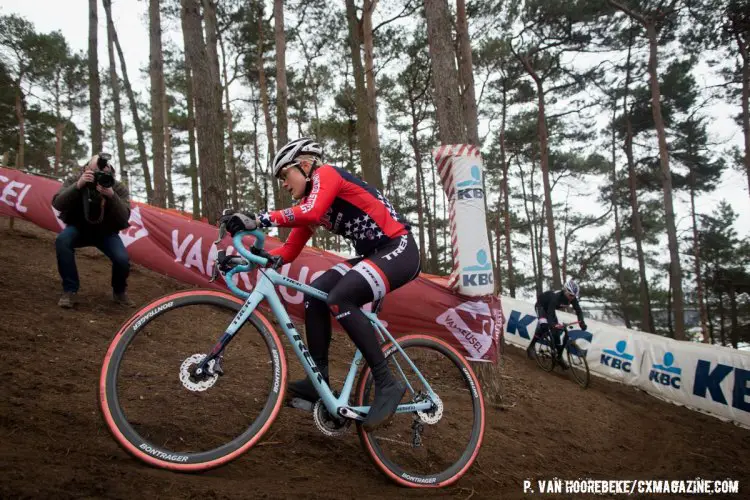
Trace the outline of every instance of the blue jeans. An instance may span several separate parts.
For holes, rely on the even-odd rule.
[[[98,235],[83,235],[80,230],[73,226],[67,226],[57,237],[55,241],[58,267],[64,292],[77,292],[80,286],[75,257],[75,248],[94,246],[104,253],[112,262],[112,274],[111,283],[114,293],[125,293],[130,267],[129,256],[122,241],[117,233],[102,236]]]

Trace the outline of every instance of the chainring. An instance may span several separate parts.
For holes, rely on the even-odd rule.
[[[319,399],[315,404],[312,411],[314,421],[316,426],[322,433],[328,437],[338,437],[344,435],[348,430],[351,424],[351,420],[331,416],[321,399]]]
[[[193,392],[202,392],[212,387],[216,382],[218,380],[219,374],[213,372],[213,367],[216,361],[214,360],[209,361],[207,368],[208,372],[212,374],[205,379],[199,381],[191,380],[191,373],[190,369],[195,365],[199,364],[206,358],[206,354],[194,354],[183,361],[181,365],[179,377],[182,384],[185,388]]]

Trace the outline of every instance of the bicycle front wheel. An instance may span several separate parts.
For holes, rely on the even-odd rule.
[[[426,401],[433,401],[433,408],[422,412],[397,413],[388,426],[369,432],[359,423],[357,427],[361,442],[376,466],[396,483],[411,487],[442,487],[452,484],[465,474],[476,458],[482,442],[485,423],[485,410],[480,385],[469,363],[453,348],[443,341],[421,335],[401,337],[398,342],[437,396],[437,401],[431,400],[425,386],[404,358],[393,345],[386,346],[385,353],[394,379],[410,383],[401,405]],[[359,405],[370,405],[374,397],[374,386],[370,368],[365,365],[358,380],[356,396]]]
[[[100,380],[100,403],[106,423],[119,444],[136,457],[156,467],[182,471],[199,471],[219,466],[237,457],[254,445],[268,429],[281,408],[286,384],[286,365],[282,344],[267,320],[257,311],[242,325],[214,368],[217,373],[205,379],[196,379],[192,371],[218,341],[244,303],[229,294],[208,290],[192,290],[169,295],[156,300],[134,315],[115,336],[104,360]]]
[[[588,364],[586,358],[586,351],[580,348],[575,340],[571,340],[568,345],[567,350],[567,357],[571,373],[575,381],[584,389],[588,387],[590,380],[590,374]]]
[[[555,343],[551,333],[546,331],[538,340],[535,346],[535,358],[538,365],[545,371],[550,372],[554,369],[556,358],[555,347]]]

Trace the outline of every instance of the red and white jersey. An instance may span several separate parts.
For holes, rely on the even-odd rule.
[[[352,242],[358,255],[368,255],[380,246],[394,238],[409,233],[410,226],[403,217],[396,212],[389,201],[377,190],[343,169],[329,165],[323,165],[314,170],[311,176],[312,187],[309,194],[297,205],[288,209],[259,213],[258,217],[261,225],[267,227],[276,226],[293,228],[285,244],[270,253],[282,256],[285,262],[291,262],[297,257],[317,226],[322,226]]]

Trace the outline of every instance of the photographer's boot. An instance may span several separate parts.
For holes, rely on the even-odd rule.
[[[76,292],[64,292],[60,298],[58,302],[58,307],[69,309],[74,307]]]
[[[113,301],[117,304],[128,307],[133,307],[136,305],[129,298],[126,292],[118,293],[113,292]]]

